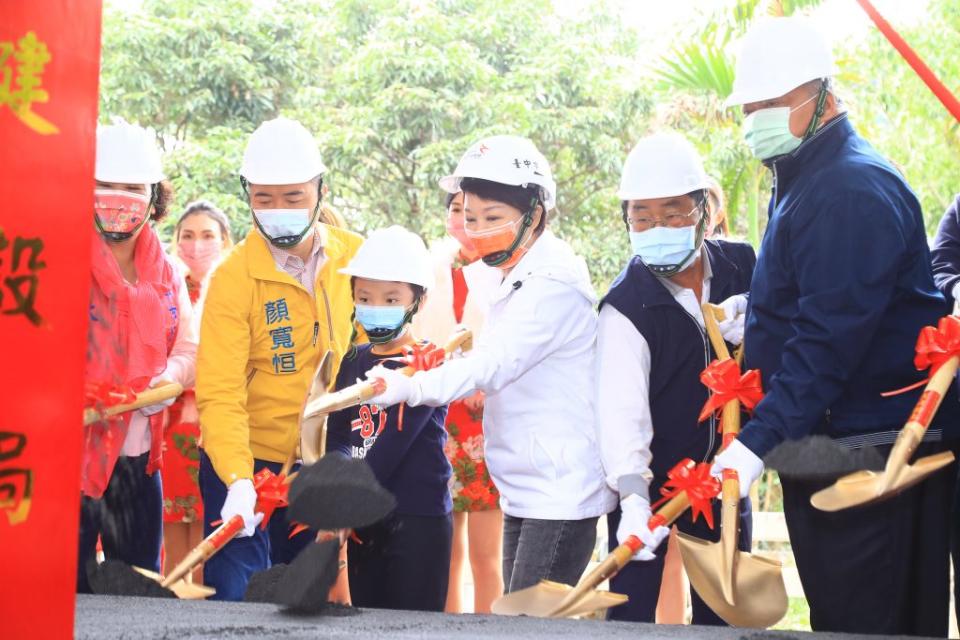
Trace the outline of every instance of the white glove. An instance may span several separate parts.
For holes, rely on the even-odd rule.
[[[384,392],[370,399],[368,403],[378,405],[382,407],[387,407],[406,402],[410,406],[419,405],[422,398],[421,390],[413,377],[409,377],[394,369],[390,369],[382,365],[378,365],[367,372],[367,381],[379,378],[384,381],[386,388]]]
[[[670,529],[665,526],[660,526],[650,531],[649,522],[652,515],[649,500],[637,494],[631,494],[621,501],[621,517],[617,532],[617,540],[622,545],[630,535],[635,535],[642,541],[644,546],[633,556],[632,560],[650,561],[655,557],[655,550],[670,533]]]
[[[724,312],[725,320],[718,323],[719,328],[724,340],[734,345],[740,345],[743,340],[745,315],[748,304],[748,300],[747,296],[741,294],[732,296],[728,298],[718,305]]]
[[[722,473],[724,469],[732,469],[737,472],[741,499],[747,497],[751,486],[760,476],[764,469],[764,461],[738,440],[733,440],[724,451],[717,455],[711,469],[711,475],[722,481]]]
[[[254,513],[257,495],[251,479],[240,479],[235,481],[229,486],[226,498],[220,513],[222,520],[226,522],[236,515],[240,515],[244,522],[244,528],[236,537],[249,537],[253,535],[257,526],[261,523],[264,513]]]
[[[148,417],[160,412],[169,407],[176,401],[176,398],[170,398],[170,399],[162,401],[156,404],[146,406],[139,409],[140,413],[145,416]],[[152,388],[165,385],[170,384],[170,380],[165,378],[161,375],[152,379],[148,388]]]

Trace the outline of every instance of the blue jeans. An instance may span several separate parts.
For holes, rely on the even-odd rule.
[[[610,580],[610,591],[627,595],[630,601],[609,609],[609,619],[614,620],[654,623],[667,546],[666,540],[657,550],[655,559],[647,561],[632,561]],[[718,541],[720,536],[719,524],[721,503],[717,499],[713,503],[715,528],[710,529],[701,515],[694,524],[688,510],[675,523],[679,531],[713,542]],[[725,622],[704,603],[691,584],[692,624],[726,626]],[[750,498],[740,501],[740,527],[738,545],[740,550],[751,551],[752,523]],[[610,551],[617,546],[616,533],[620,521],[621,513],[619,507],[607,516]]]
[[[216,590],[216,595],[209,599],[238,601],[243,599],[249,580],[255,572],[267,569],[273,564],[288,563],[316,536],[315,532],[305,531],[289,539],[290,524],[286,520],[287,508],[274,510],[266,531],[258,526],[253,536],[233,539],[219,552],[204,564],[204,583]],[[216,474],[208,457],[201,449],[200,456],[199,485],[204,505],[204,536],[208,535],[218,526],[210,523],[221,519],[220,513],[226,497],[227,488]],[[278,474],[283,464],[254,459],[254,473],[266,467]]]
[[[503,543],[503,574],[506,593],[533,586],[543,579],[574,585],[578,582],[591,557],[596,541],[596,527],[599,517],[580,520],[547,520],[528,518],[518,518],[504,514]]]
[[[134,457],[119,456],[102,498],[81,497],[77,589],[78,593],[91,593],[86,571],[89,564],[95,561],[97,537],[101,538],[105,558],[119,560],[131,565],[159,572],[162,535],[162,488],[160,471],[146,475],[149,453]]]

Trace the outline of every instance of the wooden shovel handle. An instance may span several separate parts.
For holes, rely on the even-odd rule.
[[[200,564],[206,561],[220,550],[244,528],[244,520],[240,515],[236,515],[215,530],[185,556],[185,557],[163,580],[160,585],[168,588],[173,584],[184,577]]]
[[[375,383],[371,381],[363,381],[344,388],[339,391],[325,395],[313,402],[307,404],[304,410],[304,417],[310,417],[320,414],[327,414],[363,403],[378,395],[379,391]],[[472,330],[465,328],[460,328],[453,333],[444,347],[444,352],[448,355],[460,348],[469,344],[472,340]],[[404,375],[412,376],[417,370],[408,366],[398,370]]]
[[[708,303],[704,303],[701,307],[704,319],[704,324],[711,343],[716,353],[719,360],[725,360],[730,358],[730,354],[725,341],[719,328],[718,321],[718,317],[723,318],[723,311],[715,305]]]
[[[106,408],[101,412],[93,408],[84,409],[84,426],[91,424],[103,419],[175,398],[183,393],[183,386],[177,383],[170,383],[160,386],[145,390],[137,394],[135,400],[130,403],[114,405]]]
[[[573,602],[621,570],[643,546],[639,538],[631,534],[628,539],[613,550],[597,567],[581,580],[573,590],[566,595],[563,606]],[[689,499],[686,493],[682,492],[663,505],[651,518],[648,524],[649,528],[653,530],[660,526],[669,526],[679,518],[690,505]]]

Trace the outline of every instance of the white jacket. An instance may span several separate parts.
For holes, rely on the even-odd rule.
[[[428,291],[425,303],[413,319],[413,333],[417,338],[426,339],[442,346],[458,325],[453,312],[453,285],[451,269],[460,247],[456,240],[449,238],[437,243],[430,248],[435,273],[436,285]],[[502,281],[502,272],[478,260],[462,268],[468,291],[460,324],[469,328],[473,332],[475,343],[479,339],[486,316],[490,300]]]
[[[501,509],[513,517],[558,520],[576,520],[603,515],[615,508],[616,495],[605,483],[594,425],[594,364],[597,328],[596,300],[585,263],[566,243],[546,230],[493,294],[484,334],[469,356],[413,376],[422,394],[420,403],[437,406],[465,396],[479,388],[486,393],[484,420],[485,454],[488,469],[501,494]]]

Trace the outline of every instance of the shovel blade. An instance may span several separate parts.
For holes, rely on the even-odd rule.
[[[946,451],[916,460],[913,464],[904,466],[894,478],[890,478],[883,472],[862,471],[840,478],[832,485],[812,495],[810,501],[812,506],[823,511],[832,512],[879,501],[897,494],[920,482],[933,473],[949,465],[954,459],[953,452]]]
[[[691,583],[708,606],[728,624],[741,627],[766,628],[780,621],[787,611],[788,600],[781,572],[781,564],[774,560],[738,551],[733,578],[733,595],[737,606],[730,604],[724,594],[723,575],[729,573],[721,570],[725,563],[722,546],[718,543],[710,543],[683,533],[678,533],[682,560]]]
[[[628,600],[627,596],[606,591],[592,590],[572,602],[566,602],[567,595],[573,590],[571,586],[542,579],[537,585],[507,594],[497,599],[492,606],[492,613],[499,615],[524,616],[547,618],[565,618],[581,616],[622,604]]]
[[[493,602],[491,609],[493,614],[514,616],[523,615],[537,617],[549,617],[558,607],[562,605],[565,597],[573,588],[568,585],[545,580],[541,580],[538,584],[533,586],[506,594]]]
[[[300,449],[302,462],[308,465],[316,462],[324,454],[327,414],[320,414],[304,419],[301,413],[300,430]],[[334,357],[332,351],[326,350],[316,371],[304,406],[317,399],[327,394],[333,379]]]
[[[214,588],[190,583],[182,579],[167,587],[180,599],[204,599],[217,593]],[[158,573],[139,567],[134,566],[133,569],[139,573],[160,583],[163,577]]]

